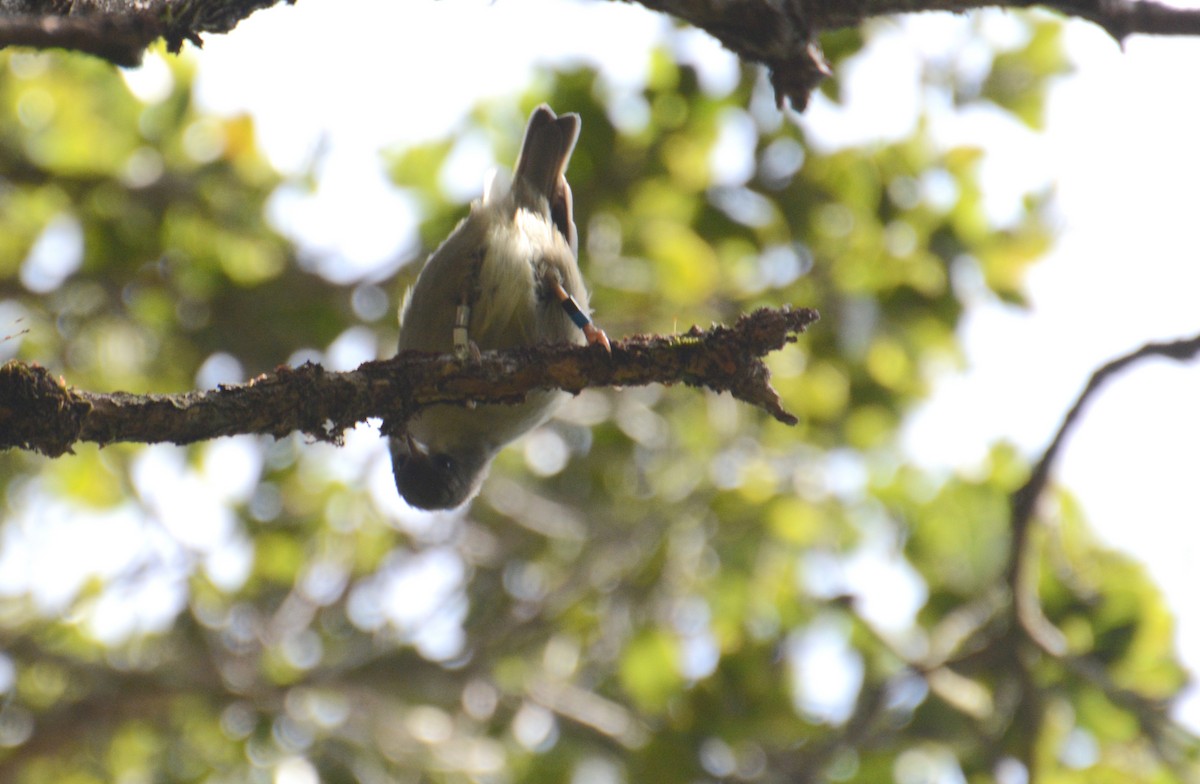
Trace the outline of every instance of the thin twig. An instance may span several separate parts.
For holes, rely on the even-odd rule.
[[[1043,654],[1049,656],[1073,673],[1100,689],[1111,702],[1132,712],[1164,762],[1185,777],[1195,774],[1195,770],[1182,774],[1188,768],[1183,751],[1185,734],[1167,718],[1164,704],[1117,685],[1102,666],[1089,657],[1071,655],[1064,634],[1044,616],[1038,597],[1035,572],[1030,567],[1034,552],[1030,539],[1037,503],[1047,486],[1054,463],[1068,435],[1092,397],[1109,379],[1133,364],[1150,357],[1163,357],[1180,361],[1194,360],[1200,353],[1200,335],[1190,338],[1162,343],[1149,343],[1130,353],[1107,363],[1095,371],[1064,419],[1049,445],[1034,467],[1028,480],[1011,496],[1011,524],[1012,538],[1006,580],[1011,593],[1016,624],[1014,630]],[[1027,692],[1031,696],[1038,690],[1034,687]]]
[[[1008,576],[1009,586],[1015,590],[1019,584],[1018,574],[1037,502],[1047,485],[1053,464],[1066,438],[1091,398],[1106,381],[1132,364],[1151,357],[1161,357],[1187,362],[1200,355],[1200,334],[1194,337],[1163,343],[1149,343],[1130,353],[1109,362],[1094,372],[1088,383],[1066,415],[1054,437],[1033,469],[1029,478],[1012,496],[1011,526],[1013,541]]]

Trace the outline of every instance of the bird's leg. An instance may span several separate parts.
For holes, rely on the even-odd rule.
[[[465,303],[457,305],[453,330],[453,346],[454,354],[458,360],[465,361],[470,358],[477,362],[481,359],[481,353],[477,344],[469,338],[468,329],[471,307]],[[465,404],[468,409],[474,409],[476,405],[475,401],[471,400]]]
[[[464,282],[460,304],[456,308],[453,332],[453,352],[458,360],[465,360],[469,357],[477,361],[482,357],[479,347],[470,337],[468,329],[471,312],[471,306],[478,288],[478,280],[485,254],[484,252],[477,252],[473,256],[469,273]]]
[[[582,310],[575,299],[565,290],[560,281],[552,277],[549,281],[550,288],[573,323],[583,331],[589,345],[600,345],[611,355],[611,347],[610,342],[604,330],[596,326]]]
[[[471,307],[468,303],[457,305],[453,330],[453,350],[457,359],[465,361],[469,357],[479,361],[481,353],[477,345],[469,337],[468,329]]]

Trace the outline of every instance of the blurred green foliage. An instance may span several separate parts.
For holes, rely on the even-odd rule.
[[[1066,639],[1066,655],[1039,649],[1016,630],[1006,578],[1012,557],[1008,498],[1027,474],[1020,456],[1001,444],[973,475],[934,476],[908,463],[896,444],[903,418],[928,394],[933,364],[958,357],[957,328],[971,295],[963,281],[982,280],[992,296],[1019,303],[1023,273],[1051,243],[1044,197],[1031,196],[1011,226],[989,226],[977,177],[981,149],[937,149],[921,124],[908,139],[822,154],[776,109],[763,76],[750,68],[730,93],[706,93],[694,70],[656,54],[644,90],[615,99],[594,70],[561,72],[519,101],[482,106],[446,140],[394,152],[386,161],[395,183],[419,196],[422,243],[431,248],[465,212],[438,184],[457,137],[472,129],[494,140],[499,161],[513,160],[527,111],[539,101],[582,115],[583,134],[570,167],[594,312],[611,335],[682,329],[770,304],[818,307],[823,318],[799,344],[771,358],[776,386],[802,424],[790,429],[727,398],[681,389],[586,391],[552,425],[500,456],[482,495],[462,515],[416,515],[395,498],[381,441],[370,427],[353,434],[347,447],[245,438],[179,448],[87,447],[56,462],[17,452],[0,455],[5,507],[0,552],[0,780],[8,782],[384,782],[1025,781],[1183,782],[1195,775],[1196,742],[1167,723],[1162,708],[1185,682],[1171,649],[1171,617],[1141,569],[1093,542],[1068,494],[1056,495],[1029,547],[1043,613]],[[2,53],[0,66],[0,306],[0,351],[49,366],[83,389],[189,390],[214,363],[243,378],[368,325],[383,354],[396,339],[392,320],[354,306],[362,287],[325,281],[265,218],[269,198],[288,182],[260,156],[250,119],[207,117],[194,107],[189,61],[172,59],[170,94],[142,104],[113,70],[79,57]],[[997,54],[978,93],[1036,128],[1047,79],[1064,69],[1056,25],[1036,20],[1025,46]],[[861,33],[829,38],[837,62],[861,51]],[[739,170],[713,154],[729,137],[748,163]]]

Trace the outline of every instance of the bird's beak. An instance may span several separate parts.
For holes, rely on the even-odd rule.
[[[411,435],[406,433],[404,437],[410,457],[422,460],[428,460],[430,455],[428,448],[422,445],[414,439]]]

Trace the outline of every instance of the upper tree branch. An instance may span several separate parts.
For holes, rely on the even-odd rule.
[[[794,424],[797,419],[783,410],[761,357],[795,340],[819,315],[811,309],[760,310],[742,317],[733,328],[719,326],[672,336],[636,336],[612,343],[612,356],[594,347],[547,345],[484,354],[480,360],[462,362],[440,356],[410,352],[392,359],[368,362],[351,372],[328,372],[319,366],[281,367],[246,384],[175,395],[142,395],[86,392],[64,386],[44,369],[13,361],[0,368],[0,448],[25,448],[57,457],[81,441],[105,444],[119,441],[187,443],[227,435],[260,432],[280,437],[298,429],[321,440],[338,441],[343,431],[372,416],[385,419],[385,433],[401,428],[404,421],[422,408],[433,404],[518,403],[531,390],[557,388],[575,392],[590,386],[626,386],[679,382],[725,392],[764,409],[783,422]]]
[[[1038,5],[1096,23],[1121,44],[1130,34],[1200,35],[1200,8],[1178,8],[1150,0],[626,0],[673,16],[711,34],[744,61],[766,65],[780,106],[787,99],[797,110],[804,110],[811,93],[830,72],[816,39],[821,31],[858,26],[871,17],[926,11],[947,11],[961,13],[986,7],[1023,8]],[[185,39],[200,44],[200,33],[225,33],[256,10],[276,5],[282,0],[0,0],[0,48],[13,45],[71,49],[96,55],[119,65],[137,65],[146,47],[164,37],[170,51],[177,52]]]
[[[872,17],[927,11],[947,11],[961,13],[986,7],[1015,8],[1040,6],[1097,23],[1120,44],[1132,33],[1183,35],[1200,35],[1200,8],[1177,8],[1149,0],[635,0],[643,6],[673,15],[709,33],[745,61],[760,63],[768,68],[778,103],[788,99],[797,110],[804,109],[812,92],[830,72],[815,38],[820,31],[859,26]]]
[[[41,49],[59,48],[85,52],[122,66],[135,66],[140,63],[145,49],[162,37],[170,51],[177,54],[185,40],[201,46],[200,33],[228,33],[242,20],[257,10],[275,5],[282,0],[0,0],[0,49],[10,46],[23,46]],[[296,0],[285,0],[290,5]]]

